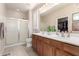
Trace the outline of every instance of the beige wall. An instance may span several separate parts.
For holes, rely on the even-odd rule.
[[[69,27],[68,25],[69,31],[72,31],[72,13],[79,12],[79,4],[71,4],[69,5],[68,5],[64,7],[53,12],[53,11],[46,15],[41,17],[41,29],[43,29],[50,25],[55,25],[57,29],[57,20],[58,18],[67,17],[68,15],[68,23]]]

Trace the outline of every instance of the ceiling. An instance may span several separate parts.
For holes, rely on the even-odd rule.
[[[29,9],[33,9],[41,4],[42,3],[5,3],[6,8],[12,10],[20,11],[25,12],[29,10]]]
[[[43,4],[41,3],[5,3],[6,9],[9,10],[13,10],[22,12],[26,13],[24,12],[28,12],[29,9],[32,9],[36,7],[37,6],[38,8],[38,6]],[[52,4],[48,3],[46,4],[45,2],[45,6],[41,7],[40,12],[41,15],[45,15],[50,12],[53,11],[54,11],[58,9],[67,5],[69,4],[65,4],[59,3],[61,4],[50,3]]]
[[[26,15],[29,15],[29,10],[33,10],[37,8],[35,7],[39,7],[41,3],[5,3],[6,15],[8,17],[15,18],[13,17],[17,18],[21,18],[20,16],[20,15],[23,16],[22,18],[27,18],[28,16]],[[16,17],[16,15],[17,15],[17,16]]]
[[[5,3],[6,8],[9,9],[19,11],[24,11],[25,12],[29,10],[29,3]]]
[[[46,15],[52,11],[52,12],[56,12],[55,11],[60,9],[71,4],[66,3],[61,3],[55,4],[53,3],[49,4],[51,3],[47,4],[46,4],[39,9],[40,13],[41,17],[42,16]]]

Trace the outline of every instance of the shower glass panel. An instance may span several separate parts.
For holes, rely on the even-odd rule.
[[[6,42],[5,40],[6,44],[7,45],[18,44],[22,43],[22,44],[26,42],[26,38],[28,38],[28,20],[18,19],[8,19],[6,22],[6,40],[5,38]]]
[[[6,44],[12,44],[18,42],[18,21],[16,20],[7,20],[6,25]]]
[[[20,39],[19,37],[20,41],[21,42],[26,42],[26,38],[28,38],[28,20],[20,20],[19,30],[20,32]]]

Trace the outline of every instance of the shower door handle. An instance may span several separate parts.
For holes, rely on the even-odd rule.
[[[0,23],[0,38],[3,39],[4,37],[4,23]]]

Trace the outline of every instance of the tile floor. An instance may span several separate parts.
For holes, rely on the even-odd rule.
[[[19,45],[21,46],[16,46],[10,47],[5,49],[3,56],[37,56],[37,55],[33,50],[31,47],[27,47],[23,45]]]

